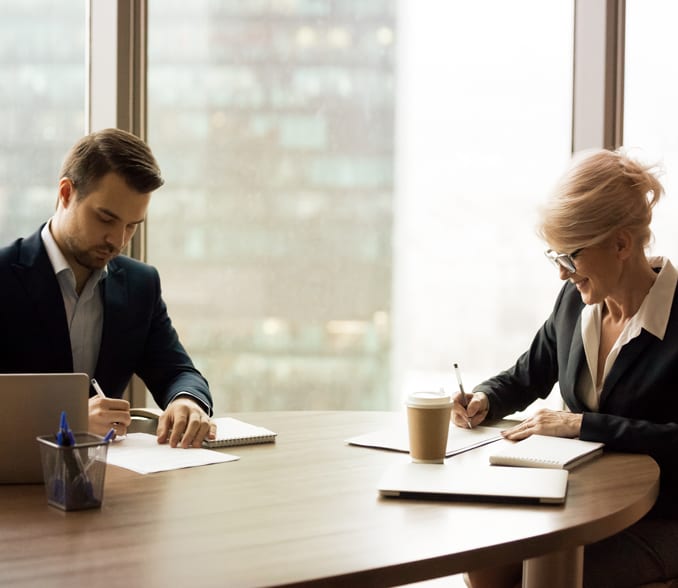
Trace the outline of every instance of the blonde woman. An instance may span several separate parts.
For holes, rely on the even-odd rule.
[[[621,588],[678,577],[678,295],[676,288],[678,273],[667,258],[647,258],[652,210],[664,192],[654,170],[618,151],[602,150],[578,159],[563,177],[544,212],[540,232],[549,248],[545,255],[557,266],[560,278],[566,282],[556,300],[554,309],[535,337],[528,351],[509,369],[477,386],[467,397],[467,409],[456,399],[452,415],[457,426],[477,425],[487,418],[500,418],[529,406],[537,397],[546,397],[557,382],[568,411],[542,410],[504,433],[508,439],[519,440],[535,434],[571,437],[604,442],[609,450],[650,454],[661,468],[661,487],[658,502],[648,515],[624,532],[584,548],[584,586]],[[521,568],[517,565],[471,571],[466,579],[473,588],[514,586],[520,582]]]

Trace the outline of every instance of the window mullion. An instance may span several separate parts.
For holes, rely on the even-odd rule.
[[[625,0],[575,0],[573,108],[572,152],[593,148],[603,148],[614,149],[622,144],[623,112],[624,26]]]

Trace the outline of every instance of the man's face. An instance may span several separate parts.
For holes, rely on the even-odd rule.
[[[59,206],[52,229],[56,240],[74,270],[79,269],[74,264],[91,271],[105,267],[107,263],[122,251],[145,218],[150,198],[150,193],[140,193],[129,187],[121,177],[114,173],[109,173],[101,179],[95,189],[82,199],[77,199],[77,193],[68,179],[62,179],[60,185]]]

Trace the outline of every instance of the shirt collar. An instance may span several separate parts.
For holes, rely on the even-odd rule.
[[[56,276],[65,271],[73,272],[69,264],[55,240],[50,229],[52,220],[51,217],[41,230],[41,238]],[[95,270],[92,275],[95,276],[95,283],[97,283],[102,279],[107,276],[108,270],[107,266],[100,270]]]
[[[667,258],[656,257],[649,260],[653,268],[660,268],[659,274],[635,316],[639,328],[643,328],[661,340],[664,338],[672,306],[678,278],[678,272]]]
[[[649,259],[649,263],[654,268],[660,269],[656,279],[635,315],[631,319],[620,336],[625,342],[639,335],[642,329],[644,329],[659,339],[663,341],[673,303],[676,286],[678,282],[678,272],[667,258],[661,257],[654,257]],[[584,307],[582,314],[582,325],[583,333],[588,333],[589,329],[599,328],[601,317],[602,303]]]

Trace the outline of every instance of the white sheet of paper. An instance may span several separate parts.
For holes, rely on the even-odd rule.
[[[127,435],[126,439],[119,443],[109,445],[107,463],[134,471],[141,474],[220,463],[238,460],[239,456],[201,448],[191,448],[187,449],[173,448],[168,444],[158,444],[156,436],[144,433],[133,433]]]

